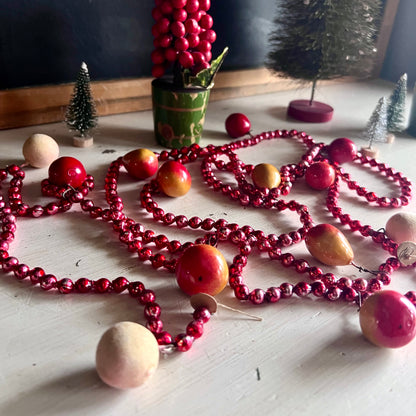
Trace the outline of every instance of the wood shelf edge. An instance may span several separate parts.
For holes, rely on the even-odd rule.
[[[0,129],[4,129],[42,124],[63,121],[65,114],[65,109],[69,102],[73,89],[73,83],[57,85],[23,88],[0,91]],[[96,102],[98,116],[149,110],[151,109],[151,78],[139,78],[137,79],[128,79],[91,82],[92,93]],[[299,88],[299,83],[291,79],[281,78],[272,74],[265,68],[257,68],[234,71],[223,71],[218,74],[211,96],[211,100],[221,100],[243,96],[247,96],[294,89]],[[323,84],[351,81],[349,79],[343,78],[335,81],[323,81]]]

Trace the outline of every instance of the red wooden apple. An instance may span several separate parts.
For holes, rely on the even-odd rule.
[[[205,293],[209,295],[214,296],[222,291],[227,284],[229,275],[228,266],[223,256],[219,250],[212,246],[203,244],[190,246],[183,254],[178,261],[176,269],[176,276],[179,287],[188,295],[194,295],[198,293]]]
[[[77,188],[82,185],[86,177],[86,172],[84,167],[80,161],[72,157],[60,157],[53,162],[49,167],[48,174],[50,183],[59,186],[71,186]]]
[[[173,197],[178,197],[186,194],[189,190],[191,186],[191,177],[188,171],[184,165],[176,161],[167,161],[160,167],[157,176],[157,181],[162,191],[167,195]]]
[[[225,127],[228,134],[231,138],[236,138],[241,137],[248,133],[251,128],[251,124],[247,116],[241,113],[231,113],[227,118],[225,122]]]
[[[364,336],[371,342],[378,346],[389,348],[398,348],[407,344],[412,341],[416,334],[416,310],[414,305],[406,297],[399,293],[391,290],[384,290],[372,294],[363,304],[359,312],[360,325]]]
[[[337,138],[329,145],[327,149],[329,158],[332,162],[336,162],[340,164],[347,162],[350,162],[354,160],[357,154],[357,148],[354,142],[347,138]]]
[[[138,148],[140,149],[133,150],[124,155],[122,159],[123,165],[127,171],[129,175],[136,179],[145,179],[150,177],[154,175],[158,168],[158,159],[155,153],[148,149],[142,148]]]
[[[332,165],[326,162],[318,162],[311,164],[307,169],[305,173],[305,179],[308,185],[312,188],[317,190],[321,190],[326,189],[334,183],[335,177],[335,170]]]

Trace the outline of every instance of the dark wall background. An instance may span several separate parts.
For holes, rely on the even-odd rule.
[[[0,0],[0,89],[63,83],[74,81],[82,61],[87,62],[92,80],[100,80],[150,76],[151,70],[150,54],[153,48],[151,11],[154,6],[154,0]],[[218,34],[213,50],[214,57],[226,46],[230,46],[230,52],[222,69],[253,68],[263,66],[267,51],[269,34],[273,27],[273,18],[276,12],[278,0],[212,0],[211,13],[214,19],[214,28]],[[381,76],[395,82],[403,72],[407,72],[410,84],[416,82],[416,32],[414,24],[416,16],[416,0],[401,0]]]
[[[151,11],[154,6],[154,0],[0,0],[0,89],[70,82],[74,81],[82,61],[86,61],[92,80],[99,80],[150,76],[151,70],[150,54],[153,48],[153,38],[151,34],[152,19]],[[257,67],[263,65],[267,47],[267,39],[276,7],[274,0],[212,0],[211,13],[214,19],[214,28],[217,33],[217,41],[214,45],[213,52],[214,57],[226,46],[231,48],[223,68],[230,69]]]
[[[416,18],[416,0],[400,0],[393,30],[391,36],[381,75],[385,79],[396,82],[401,75],[406,72],[408,75],[408,84],[411,88],[416,81],[416,28],[415,24]]]

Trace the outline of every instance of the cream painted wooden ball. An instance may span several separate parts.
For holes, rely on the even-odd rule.
[[[127,321],[118,323],[106,331],[102,336],[97,347],[96,354],[96,369],[102,381],[110,386],[121,389],[135,388],[141,385],[152,376],[158,367],[159,359],[159,349],[158,344],[153,334],[145,327],[136,323]]]
[[[388,220],[385,227],[387,236],[399,244],[405,241],[411,241],[416,242],[416,214],[409,212],[402,212],[394,215]]]
[[[47,135],[43,134],[33,134],[26,140],[23,146],[22,152],[26,162],[31,166],[37,168],[41,168],[48,167],[52,162],[58,158],[59,154],[59,147],[56,141],[51,137]]]

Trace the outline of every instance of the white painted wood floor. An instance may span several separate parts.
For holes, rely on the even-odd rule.
[[[229,287],[217,297],[222,303],[259,315],[264,319],[258,322],[225,310],[219,310],[205,327],[205,333],[187,353],[178,353],[161,359],[158,371],[144,386],[128,391],[119,391],[102,384],[95,371],[95,348],[103,332],[114,323],[126,320],[144,323],[142,307],[127,295],[60,295],[55,291],[45,292],[0,271],[0,414],[6,416],[41,415],[312,415],[411,415],[415,407],[416,341],[399,350],[384,350],[373,346],[362,337],[359,326],[357,307],[343,302],[332,303],[314,298],[284,300],[276,304],[257,307],[236,301]],[[166,329],[173,333],[182,332],[192,316],[188,298],[177,288],[173,275],[157,272],[128,253],[108,224],[90,218],[77,207],[67,213],[47,218],[18,220],[16,238],[10,249],[11,254],[32,267],[40,266],[60,277],[97,279],[101,277],[112,279],[122,275],[131,280],[140,280],[156,292]],[[253,133],[277,129],[303,129],[317,140],[328,143],[338,137],[349,137],[360,146],[365,145],[361,133],[380,97],[391,93],[393,84],[382,81],[327,86],[320,89],[316,98],[335,107],[334,119],[326,124],[307,124],[285,119],[285,107],[292,98],[308,98],[309,91],[298,90],[210,103],[201,146],[229,141],[224,132],[224,120],[231,112],[243,112],[252,120]],[[0,131],[0,166],[23,162],[21,151],[24,141],[33,133],[48,133],[59,142],[61,154],[78,158],[96,179],[96,189],[90,196],[99,204],[103,203],[103,182],[108,163],[135,148],[146,147],[160,151],[153,139],[151,111],[104,117],[100,119],[93,149],[72,148],[70,134],[63,123]],[[178,199],[159,198],[161,207],[172,212],[252,225],[269,233],[286,232],[298,227],[298,217],[294,213],[244,209],[227,198],[212,192],[201,180],[198,163],[188,166],[193,178],[191,192]],[[301,179],[287,198],[307,204],[316,223],[328,221],[344,230],[355,251],[356,262],[370,268],[376,267],[388,257],[386,252],[335,222],[325,208],[325,192],[312,192]],[[401,133],[392,144],[376,144],[380,151],[379,159],[416,181],[416,139]],[[244,161],[252,163],[269,162],[277,166],[298,160],[302,147],[289,140],[275,140],[238,152]],[[296,282],[300,278],[278,264],[252,254],[244,275],[250,288],[265,288],[287,281]],[[119,187],[128,215],[171,237],[194,240],[199,232],[179,231],[152,224],[138,204],[139,184],[122,174]],[[396,211],[367,206],[344,187],[339,200],[345,211],[376,229],[382,228]],[[383,178],[356,167],[348,166],[355,179],[380,195],[389,195],[398,191]],[[47,169],[27,169],[23,195],[31,204],[47,202],[40,194],[40,181],[47,176]],[[416,289],[416,270],[395,272],[390,288],[404,292]],[[325,271],[333,271],[339,276],[356,276],[360,274],[351,266],[331,268],[323,266]],[[316,264],[302,243],[288,250]],[[223,250],[228,261],[234,254],[234,248]],[[416,201],[412,202],[404,211],[415,211]]]

